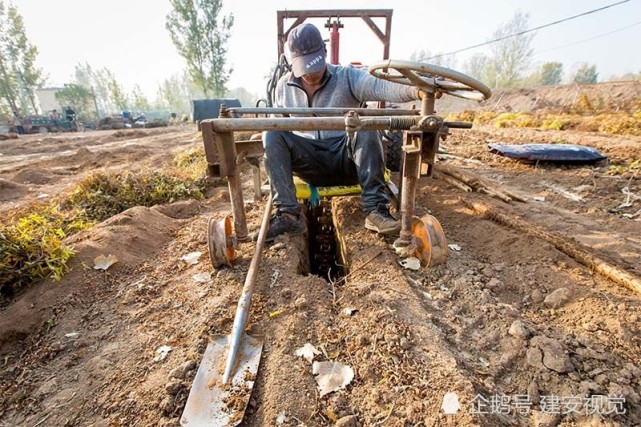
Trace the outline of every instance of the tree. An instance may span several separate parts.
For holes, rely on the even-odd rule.
[[[55,97],[59,104],[65,106],[70,106],[79,115],[84,113],[88,113],[88,109],[89,109],[93,100],[92,92],[84,86],[76,84],[64,84],[64,88],[55,93]]]
[[[542,65],[541,69],[540,80],[540,84],[545,85],[557,85],[561,83],[563,74],[563,64],[558,62],[547,62]]]
[[[444,55],[441,53],[437,53],[433,55],[429,50],[424,49],[414,50],[410,56],[411,61],[419,62],[423,62],[440,66],[452,69],[456,68],[456,58],[454,54]]]
[[[222,6],[222,0],[170,0],[173,9],[167,16],[166,27],[178,52],[186,61],[189,74],[194,83],[201,89],[205,96],[223,97],[227,91],[226,85],[232,70],[226,68],[226,43],[230,36],[230,31],[233,25],[233,14],[219,18]]]
[[[135,85],[132,94],[133,107],[136,112],[142,112],[150,110],[151,108],[150,104],[147,98],[143,93],[139,85]]]
[[[490,84],[496,81],[496,74],[495,69],[491,66],[492,60],[487,56],[483,54],[476,54],[468,59],[465,63],[463,67],[465,73],[487,84]]]
[[[128,110],[128,103],[127,96],[124,91],[121,85],[117,80],[115,74],[109,70],[105,68],[104,71],[108,89],[109,93],[109,97],[112,104],[116,107],[118,111],[123,111]]]
[[[35,89],[45,83],[42,71],[34,65],[37,55],[37,48],[29,42],[22,17],[15,6],[10,3],[6,8],[4,1],[0,1],[0,95],[3,101],[2,106],[4,111],[30,110],[35,113],[39,108],[35,93]]]
[[[101,69],[97,70],[87,63],[83,64],[77,64],[75,68],[75,83],[83,86],[89,89],[95,98],[96,108],[100,116],[128,109],[128,97],[112,71],[105,67]]]
[[[510,20],[496,30],[492,36],[493,40],[505,38],[492,44],[492,54],[490,66],[494,68],[496,73],[494,82],[487,82],[497,87],[504,87],[508,88],[518,86],[523,78],[525,72],[529,69],[533,52],[531,45],[534,34],[519,34],[528,29],[529,15],[518,11]]]
[[[598,82],[598,73],[596,70],[596,65],[594,64],[590,65],[586,63],[581,63],[577,69],[573,77],[573,82],[581,84],[592,84]]]
[[[236,87],[238,88],[231,89],[228,94],[229,97],[238,99],[240,101],[241,105],[250,107],[254,105],[254,104],[259,97],[255,94],[251,93],[243,87]]]
[[[176,74],[167,79],[159,86],[156,103],[159,108],[168,109],[173,112],[181,114],[190,112],[191,108],[191,100],[204,97],[204,94],[201,90],[190,83],[188,76],[188,71]]]

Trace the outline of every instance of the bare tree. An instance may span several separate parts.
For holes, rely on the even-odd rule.
[[[189,74],[194,83],[203,91],[207,98],[210,94],[219,97],[224,96],[227,90],[226,85],[232,70],[226,67],[226,45],[233,23],[233,14],[219,18],[222,7],[222,0],[170,0],[173,9],[167,17],[166,27],[179,54],[186,60]]]
[[[36,46],[30,43],[27,37],[23,19],[14,5],[10,3],[6,7],[4,2],[0,0],[0,93],[4,101],[5,113],[8,106],[12,111],[23,110],[30,110],[35,113],[39,111],[39,107],[35,90],[44,83],[43,71],[35,66],[35,62],[38,52]]]
[[[487,82],[497,87],[515,87],[520,83],[524,76],[525,72],[529,69],[533,52],[531,45],[534,33],[520,34],[527,29],[529,21],[529,14],[518,11],[512,18],[494,32],[492,36],[492,40],[499,40],[491,45],[491,51],[492,53],[490,66],[496,70],[495,82]]]

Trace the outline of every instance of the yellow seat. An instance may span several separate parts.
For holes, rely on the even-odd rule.
[[[360,195],[362,191],[361,185],[357,184],[356,185],[344,186],[318,187],[316,188],[318,192],[318,197],[344,196],[349,195]],[[307,183],[298,177],[294,177],[294,182],[296,190],[296,197],[299,199],[310,199],[312,196],[312,187]],[[389,183],[391,179],[391,172],[386,168],[384,175],[385,182]]]

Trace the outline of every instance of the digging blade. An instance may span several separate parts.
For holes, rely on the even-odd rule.
[[[242,421],[257,374],[263,345],[260,340],[243,334],[242,340],[235,372],[227,385],[221,383],[228,350],[229,335],[218,337],[208,345],[196,375],[180,422],[182,426],[196,427],[205,426],[230,427],[237,426]]]

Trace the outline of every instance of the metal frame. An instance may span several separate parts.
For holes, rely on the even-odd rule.
[[[309,18],[327,18],[331,20],[332,17],[341,18],[351,17],[362,18],[363,20],[379,39],[383,44],[383,59],[389,59],[390,42],[391,32],[392,9],[382,9],[364,10],[348,9],[342,10],[338,9],[329,9],[325,10],[290,10],[277,11],[277,28],[278,58],[284,53],[284,46],[290,31],[295,27],[301,24]],[[371,18],[385,18],[385,28],[383,32]],[[295,19],[294,23],[286,30],[284,28],[286,19]]]
[[[233,133],[237,131],[257,131],[274,130],[289,131],[320,130],[345,130],[349,132],[364,130],[407,130],[404,134],[404,164],[402,176],[401,208],[402,222],[401,235],[397,247],[411,249],[411,223],[414,211],[416,180],[421,174],[421,163],[427,164],[426,175],[431,175],[440,136],[448,133],[449,128],[471,128],[472,124],[463,122],[444,122],[441,117],[434,115],[434,96],[429,96],[423,99],[420,114],[383,116],[377,115],[360,117],[356,109],[349,110],[343,117],[302,117],[232,118],[231,110],[223,106],[218,119],[205,120],[201,122],[201,128],[208,167],[208,175],[217,178],[226,178],[228,182],[233,213],[236,238],[240,241],[247,239],[248,233],[238,164],[244,159],[260,157],[263,153],[262,140],[234,141]],[[234,115],[255,114],[257,108],[234,108]],[[260,113],[276,113],[281,109],[261,108]],[[300,109],[300,113],[317,114],[318,109]],[[326,109],[334,114],[343,113],[344,109]],[[372,109],[375,115],[383,112]]]

